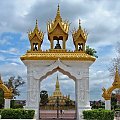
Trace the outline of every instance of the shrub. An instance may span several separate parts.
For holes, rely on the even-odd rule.
[[[96,120],[114,120],[114,111],[109,110],[97,109],[95,110],[89,110],[83,111],[83,113],[84,119],[89,120],[93,120],[91,119]]]
[[[34,110],[30,110],[18,109],[3,109],[1,112],[1,118],[4,119],[32,119],[34,117],[35,111]]]

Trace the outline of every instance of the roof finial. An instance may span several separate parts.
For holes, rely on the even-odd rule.
[[[81,29],[81,20],[79,18],[79,29]]]
[[[60,7],[58,3],[57,15],[58,14],[60,14]]]
[[[38,27],[38,22],[36,18],[36,27]]]
[[[56,85],[56,90],[59,90],[60,89],[58,77],[58,73],[57,72],[57,76]]]
[[[60,19],[62,20],[60,14],[60,8],[58,3],[58,7],[56,17],[55,19],[57,20]]]
[[[57,81],[58,79],[58,72],[57,74]]]

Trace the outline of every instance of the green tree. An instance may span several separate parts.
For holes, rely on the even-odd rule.
[[[110,71],[110,75],[114,77],[116,71],[116,67],[118,67],[119,72],[120,70],[120,42],[117,42],[116,49],[116,54],[115,52],[116,56],[116,57],[111,60],[110,67],[107,69]]]
[[[13,90],[13,97],[15,100],[17,95],[18,97],[20,94],[20,92],[19,87],[23,85],[24,83],[25,85],[25,80],[24,82],[21,76],[18,76],[16,79],[15,76],[11,76],[13,77],[10,77],[8,81],[4,83],[8,88],[12,88]]]
[[[42,105],[46,105],[48,102],[48,94],[46,90],[42,90],[40,93],[40,98],[41,98],[40,102]]]
[[[96,55],[97,51],[95,49],[91,48],[88,46],[86,46],[86,53],[97,58],[99,57]]]

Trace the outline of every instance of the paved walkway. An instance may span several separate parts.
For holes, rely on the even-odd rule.
[[[62,120],[60,119],[65,120],[75,120],[75,116],[77,116],[75,114],[75,110],[64,110],[63,115],[62,113],[61,115],[59,111],[59,119],[57,117],[57,110],[40,110],[40,119],[43,120],[54,120],[52,119],[56,120]]]

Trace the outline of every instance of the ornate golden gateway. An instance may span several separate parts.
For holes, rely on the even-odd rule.
[[[52,21],[48,21],[47,25],[48,39],[50,42],[50,49],[42,52],[41,47],[44,37],[44,33],[38,29],[38,24],[36,19],[36,25],[33,31],[30,31],[28,34],[29,40],[31,45],[31,49],[27,51],[25,55],[21,56],[21,60],[59,60],[57,59],[64,60],[70,60],[87,61],[95,61],[95,57],[94,57],[90,55],[86,54],[85,49],[85,44],[87,39],[87,35],[88,35],[85,30],[83,30],[81,26],[80,21],[79,22],[79,26],[78,30],[73,30],[72,37],[73,37],[73,41],[75,48],[75,50],[74,51],[70,51],[66,49],[66,42],[68,39],[69,27],[70,25],[68,21],[63,21],[60,14],[60,9],[58,4],[58,7],[55,19]],[[57,41],[56,45],[54,46],[55,41]]]
[[[1,75],[0,77],[0,90],[1,88],[4,92],[4,98],[7,99],[11,99],[12,97],[12,89],[10,88],[9,90],[7,86],[5,86],[1,79]]]
[[[102,97],[106,100],[110,100],[111,98],[111,94],[114,89],[119,88],[120,88],[120,78],[117,66],[116,69],[116,71],[114,81],[112,84],[113,85],[106,90],[105,88],[102,89],[103,91]]]

